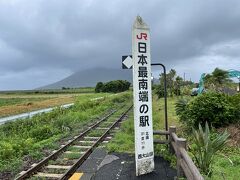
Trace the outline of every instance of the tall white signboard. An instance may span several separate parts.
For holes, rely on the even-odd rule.
[[[152,172],[154,169],[154,159],[153,136],[152,113],[152,102],[151,79],[151,68],[150,45],[150,40],[149,29],[147,25],[143,22],[142,18],[138,16],[135,21],[133,25],[132,34],[132,47],[133,69],[133,85],[134,107],[134,116],[135,138],[135,149],[136,171],[137,176],[148,173]]]

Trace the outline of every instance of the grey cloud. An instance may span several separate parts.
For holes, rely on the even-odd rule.
[[[48,1],[44,0],[28,1],[29,0],[15,1],[0,1],[0,70],[3,72],[15,75],[19,73],[23,76],[27,76],[26,72],[34,68],[64,71],[69,73],[59,73],[62,78],[70,73],[80,69],[84,69],[99,66],[104,66],[117,68],[121,66],[121,55],[131,54],[131,28],[136,15],[140,14],[150,27],[151,31],[152,60],[157,61],[161,61],[169,68],[175,68],[180,71],[184,69],[194,69],[196,64],[204,57],[213,58],[213,62],[217,65],[218,59],[223,64],[228,61],[235,61],[240,58],[238,49],[240,41],[240,2],[236,0],[232,0],[226,1],[222,0],[202,1],[188,0],[182,1],[147,1],[142,0],[128,1],[92,1],[86,0],[76,1],[58,0]],[[192,71],[192,75],[196,80],[198,75],[196,71]],[[237,62],[236,66],[239,68],[240,64]],[[182,61],[185,67],[181,66]],[[2,49],[1,44],[5,44]],[[210,70],[206,66],[205,70]]]

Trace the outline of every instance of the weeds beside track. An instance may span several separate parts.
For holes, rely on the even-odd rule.
[[[131,110],[132,106],[126,110],[123,114],[114,121],[107,121],[116,111],[113,111],[105,117],[98,121],[93,125],[69,142],[53,153],[25,172],[22,172],[20,176],[16,178],[19,180],[25,179],[33,175],[41,178],[48,178],[65,179],[69,178],[91,153],[95,147],[97,147],[104,139],[109,132],[125,117],[127,113]],[[91,136],[91,132],[92,133],[97,130],[104,130],[101,135],[95,136]],[[58,170],[63,173],[52,173],[51,169]],[[108,122],[109,126],[101,127],[101,124],[107,123]],[[53,160],[49,163],[49,162],[50,160]],[[57,160],[57,165],[55,164]],[[70,156],[67,154],[71,154]]]

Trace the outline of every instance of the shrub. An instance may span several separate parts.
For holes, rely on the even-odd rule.
[[[193,129],[193,138],[192,152],[194,156],[194,160],[196,161],[197,166],[201,169],[202,173],[208,176],[211,176],[212,170],[211,166],[214,159],[214,155],[225,146],[227,138],[229,137],[229,135],[226,131],[222,134],[218,134],[214,137],[211,138],[211,135],[209,129],[208,124],[206,121],[205,127],[205,131],[203,131],[202,127],[199,123],[199,128],[200,129],[196,130]]]
[[[156,95],[157,93],[158,98],[160,98],[164,97],[164,87],[161,85],[156,85],[155,89],[154,90]]]
[[[8,159],[12,158],[13,154],[14,156],[15,151],[12,144],[8,142],[2,142],[1,141],[0,146],[1,151],[0,149],[0,155],[1,159]]]
[[[175,106],[176,114],[179,115],[180,115],[184,112],[185,112],[187,105],[189,101],[190,100],[184,99],[180,99],[176,102]]]
[[[188,85],[189,86],[186,86],[182,87],[182,95],[185,95],[190,96],[191,94],[192,87]]]
[[[54,130],[51,126],[50,128],[50,125],[43,125],[31,130],[30,133],[32,137],[33,138],[39,141],[50,138],[50,137],[54,135]]]
[[[95,88],[95,92],[97,93],[102,92],[111,92],[116,93],[125,91],[129,89],[131,83],[125,80],[114,80],[116,81],[111,81],[106,83],[98,82]]]
[[[233,107],[234,105],[236,112],[235,110],[235,115],[238,122],[240,122],[240,93],[237,94],[233,95],[235,96],[229,96],[229,100],[232,105]]]
[[[234,122],[236,119],[236,109],[233,104],[228,100],[228,96],[222,93],[210,92],[211,93],[206,93],[198,96],[188,103],[186,107],[185,114],[185,119],[181,119],[182,121],[184,120],[188,124],[192,125],[196,127],[199,123],[203,125],[206,121],[207,122],[213,126],[215,127],[219,127]]]

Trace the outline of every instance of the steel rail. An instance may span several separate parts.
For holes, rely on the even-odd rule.
[[[104,117],[99,121],[93,125],[89,127],[88,128],[88,129],[83,132],[72,140],[62,147],[55,152],[50,155],[44,159],[34,166],[29,169],[14,180],[21,180],[25,179],[29,177],[36,172],[42,167],[50,161],[48,160],[51,160],[58,156],[60,154],[64,151],[72,144],[77,140],[83,137],[84,135],[97,126],[102,122],[108,118],[116,112],[116,110],[114,110],[106,116]]]
[[[61,180],[65,180],[69,178],[77,169],[83,162],[87,159],[94,149],[95,148],[100,144],[102,140],[106,137],[110,130],[112,130],[126,115],[132,108],[134,106],[130,106],[121,116],[121,117],[116,120],[104,133],[88,150],[80,157],[74,165],[72,165],[72,167],[67,171],[66,171],[60,179]]]

